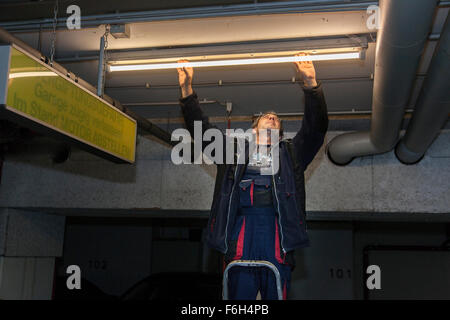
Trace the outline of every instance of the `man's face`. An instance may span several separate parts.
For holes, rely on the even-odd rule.
[[[279,119],[277,115],[270,113],[269,113],[262,116],[259,121],[257,127],[258,130],[265,129],[280,129],[281,125],[280,119]]]

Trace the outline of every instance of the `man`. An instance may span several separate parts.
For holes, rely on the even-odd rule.
[[[234,260],[266,260],[274,264],[280,272],[284,300],[289,289],[291,273],[295,265],[293,254],[295,249],[309,246],[309,240],[306,229],[305,214],[305,193],[304,172],[322,145],[328,126],[327,108],[320,83],[316,82],[315,69],[311,61],[295,62],[296,70],[303,80],[303,89],[305,97],[305,112],[301,128],[292,140],[271,141],[269,131],[276,130],[282,138],[282,123],[274,111],[265,112],[253,122],[252,127],[256,136],[256,145],[269,152],[260,152],[258,147],[253,153],[245,146],[245,165],[240,162],[217,164],[217,173],[212,207],[206,231],[206,241],[209,246],[223,253],[226,264]],[[229,273],[229,299],[255,299],[259,290],[262,299],[277,299],[277,294],[275,278],[271,270],[259,267],[232,267]],[[193,69],[188,67],[178,68],[179,82],[182,94],[180,102],[186,125],[193,137],[194,131],[194,121],[202,121],[202,132],[213,127],[201,110],[196,93],[192,90]],[[279,159],[277,170],[273,170],[272,149],[277,144]],[[261,173],[268,168],[272,168],[273,175]]]

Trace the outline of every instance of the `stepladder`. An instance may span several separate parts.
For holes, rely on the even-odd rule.
[[[269,268],[273,272],[275,276],[278,300],[283,300],[283,296],[281,283],[281,279],[279,271],[274,264],[268,261],[262,260],[234,260],[227,265],[223,273],[223,285],[222,296],[224,301],[229,299],[228,277],[228,273],[231,268],[239,266],[243,267],[260,268]]]

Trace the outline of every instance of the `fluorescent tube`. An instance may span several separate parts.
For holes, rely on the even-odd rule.
[[[57,74],[53,72],[49,71],[37,71],[35,72],[22,72],[10,73],[9,75],[9,79],[19,78],[26,77],[33,77],[52,76],[57,76]]]
[[[261,64],[280,63],[302,61],[316,61],[331,60],[354,59],[360,59],[360,52],[350,52],[348,53],[344,53],[322,54],[302,56],[276,57],[264,58],[242,59],[219,60],[207,61],[198,61],[183,63],[179,63],[175,62],[171,63],[136,64],[130,65],[109,65],[109,71],[113,72],[116,71],[130,71],[145,70],[170,69],[184,67],[204,67],[223,66],[246,65]]]

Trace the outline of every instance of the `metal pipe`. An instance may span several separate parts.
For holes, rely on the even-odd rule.
[[[370,115],[373,113],[370,111],[364,111],[366,110],[359,111],[355,111],[354,109],[351,111],[344,111],[328,112],[328,115]],[[282,117],[285,116],[287,117],[292,116],[303,116],[304,114],[304,112],[299,112],[295,113],[277,113],[277,115]],[[405,110],[405,113],[412,113],[413,111],[413,109],[409,109]],[[258,116],[261,114],[254,114],[254,116]]]
[[[120,61],[148,59],[155,59],[175,57],[177,58],[181,56],[187,57],[192,56],[221,55],[243,53],[249,53],[287,51],[293,51],[319,49],[329,49],[359,47],[363,50],[368,48],[369,43],[375,43],[376,33],[362,33],[349,36],[330,36],[326,37],[275,39],[265,40],[241,41],[227,42],[208,44],[183,46],[167,47],[141,48],[108,50],[110,61]],[[98,55],[93,55],[87,51],[84,56],[75,55],[74,57],[67,56],[57,58],[61,62],[74,62],[98,60]]]
[[[129,103],[125,103],[122,105],[127,106],[134,106],[132,107],[141,106],[159,106],[166,105],[164,106],[170,105],[177,106],[181,105],[179,101],[163,101],[161,102],[145,102]],[[224,105],[224,104],[218,101],[214,100],[205,100],[207,99],[199,101],[200,104],[220,104]]]
[[[58,58],[58,61],[61,63],[75,63],[93,61],[97,61],[99,60],[99,56],[97,55],[91,55],[87,56],[80,56],[66,57]]]
[[[415,110],[409,124],[405,134],[396,147],[395,153],[399,161],[405,164],[414,164],[420,161],[423,157],[426,151],[432,143],[447,120],[450,109],[450,14],[448,15],[441,34],[441,38],[436,48],[420,93],[416,103]]]
[[[206,54],[204,53],[212,47],[208,45],[185,47],[179,50],[175,49],[158,48],[145,49],[141,48],[136,50],[125,49],[109,50],[111,60],[125,60],[123,57],[127,60],[134,59],[141,59],[155,56],[158,53],[157,57],[179,56],[188,54]],[[311,40],[309,39],[302,39],[298,38],[290,40],[274,41],[276,40],[266,41],[255,41],[242,43],[238,43],[237,46],[245,45],[245,51],[254,50],[255,45],[267,44],[277,48],[282,51],[293,50],[293,48],[304,48],[302,49],[314,48],[314,45],[310,44],[313,41],[318,44],[330,40],[336,40],[336,43],[327,45],[324,47],[335,48],[349,46],[355,46],[355,43],[351,43],[348,38],[342,37],[331,37],[327,38],[322,37]],[[77,55],[73,56],[58,57],[58,62],[63,63],[80,63],[99,60],[99,55],[84,53],[87,55],[81,56]],[[355,35],[363,43],[357,45],[367,49],[368,43],[375,42],[376,33],[368,33]],[[234,52],[232,48],[237,45],[231,43],[224,44],[214,44],[217,48],[220,46],[216,53],[227,53],[223,50]],[[429,34],[428,40],[433,41],[439,40],[440,34]],[[292,43],[291,48],[287,48],[288,43]],[[195,49],[200,52],[195,53]],[[262,51],[267,50],[262,48]],[[186,52],[187,49],[191,52]]]
[[[362,0],[358,1],[338,0],[310,0],[308,1],[294,1],[242,4],[187,8],[146,11],[127,12],[108,14],[100,14],[81,17],[81,24],[83,28],[90,27],[97,27],[104,24],[131,23],[140,22],[163,21],[199,18],[207,18],[248,15],[276,14],[289,13],[329,12],[350,11],[359,11],[366,10],[369,5],[377,5],[379,1],[372,1]],[[52,27],[52,19],[34,19],[36,20],[7,22],[0,23],[0,26],[10,31],[31,31],[39,29],[40,24],[43,29]],[[65,21],[57,24],[57,28],[66,28]]]
[[[160,21],[199,18],[209,18],[230,16],[293,13],[328,12],[353,11],[365,11],[371,5],[378,5],[378,1],[360,1],[338,0],[334,1],[328,0],[311,0],[307,1],[297,1],[275,2],[218,6],[160,10],[128,12],[108,14],[100,14],[80,17],[83,28],[90,27],[94,28],[104,24],[126,23]],[[0,26],[11,32],[18,31],[22,32],[48,29],[52,28],[52,19],[44,18],[46,19],[36,19],[24,21],[1,22]],[[439,7],[445,7],[450,5],[450,1],[439,1]],[[57,29],[66,29],[65,21],[62,21],[57,24]]]
[[[127,12],[108,14],[100,14],[80,17],[83,28],[89,27],[94,28],[104,24],[164,21],[198,18],[208,18],[229,16],[292,13],[327,12],[354,11],[365,11],[371,5],[378,5],[378,1],[358,1],[340,0],[336,1],[324,0],[312,0],[308,1],[294,1],[244,4],[208,7],[186,8],[146,11]],[[1,22],[0,27],[12,32],[30,32],[52,28],[52,19],[45,18],[22,21]],[[439,1],[439,7],[446,7],[450,5],[450,1]],[[65,21],[62,21],[57,24],[57,29],[66,29]]]
[[[222,81],[219,85],[219,82],[207,82],[197,83],[196,86],[197,87],[238,86],[249,85],[268,85],[279,84],[292,85],[297,83],[300,81],[296,80],[295,82],[291,79],[287,80],[279,79],[277,80],[264,80],[242,81],[230,81],[224,82]],[[140,89],[144,90],[153,89],[179,89],[179,84],[160,84],[158,85],[151,85],[147,86],[139,85],[112,86],[106,87],[107,90],[119,90]],[[373,81],[372,76],[356,76],[354,77],[322,78],[319,80],[323,83],[328,82],[355,81]],[[423,75],[417,74],[416,77],[423,77]]]
[[[105,36],[100,37],[100,46],[99,55],[98,70],[97,91],[97,95],[102,98],[104,91],[104,75],[105,77],[104,70],[105,65],[104,62],[105,55],[104,57],[105,45]]]
[[[179,101],[163,101],[159,102],[145,102],[125,103],[121,104],[124,106],[131,107],[136,107],[159,106],[179,106]],[[329,115],[371,115],[372,111],[368,110],[364,110],[356,111],[353,109],[350,111],[344,111],[328,112]],[[305,112],[291,112],[289,113],[277,113],[278,116],[286,117],[295,116],[303,116]],[[220,104],[224,106],[226,105],[216,100],[208,100],[199,100],[199,104]],[[404,113],[413,113],[414,109],[406,109]],[[258,116],[261,114],[253,114],[253,116]]]
[[[437,1],[380,0],[380,17],[381,27],[378,32],[377,39],[372,106],[371,130],[367,132],[358,132],[345,134],[337,136],[326,147],[328,157],[334,164],[343,165],[350,163],[354,157],[382,153],[392,150],[398,139],[405,108],[410,96],[416,72],[424,46],[431,28]],[[414,28],[410,27],[414,20]]]

